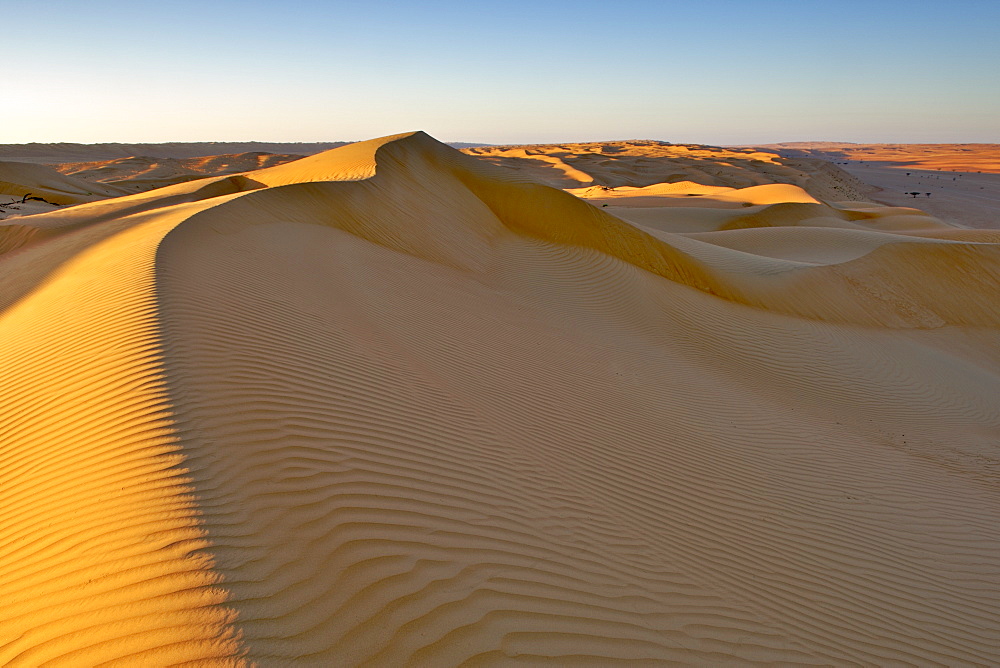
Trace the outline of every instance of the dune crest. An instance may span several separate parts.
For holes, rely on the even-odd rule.
[[[0,222],[0,435],[0,488],[7,540],[0,541],[0,662],[12,665],[126,663],[384,665],[694,663],[986,665],[1000,661],[995,641],[1000,600],[1000,452],[1000,340],[995,303],[1000,257],[993,237],[966,234],[913,210],[824,200],[792,185],[630,184],[637,190],[563,192],[539,183],[535,172],[484,163],[416,132],[352,144],[282,165]],[[700,206],[661,205],[688,192]],[[566,179],[575,173],[544,159]]]
[[[659,184],[677,184],[687,181],[706,186],[741,188],[771,184],[790,184],[804,189],[812,195],[825,199],[864,199],[868,188],[865,184],[824,160],[807,158],[784,158],[775,152],[747,148],[676,144],[647,140],[620,141],[520,146],[490,146],[467,148],[462,151],[500,167],[530,175],[539,182],[559,188],[577,188],[591,186],[618,187],[647,187]]]
[[[7,665],[43,665],[50,661],[83,666],[118,661],[160,664],[235,656],[240,652],[231,623],[235,614],[220,605],[227,599],[209,556],[200,550],[206,546],[167,399],[160,363],[154,269],[155,244],[179,219],[166,214],[137,221],[109,239],[85,233],[67,241],[75,252],[34,286],[30,295],[7,307],[0,318],[0,341],[4,362],[0,371],[0,431],[3,435],[0,500],[3,515],[0,560],[0,663]],[[4,282],[24,280],[17,262],[4,264]],[[44,262],[44,247],[38,258],[23,254],[14,260]]]
[[[62,174],[49,166],[15,162],[0,162],[0,195],[16,199],[33,196],[45,199],[49,203],[58,205],[75,204],[124,195],[125,191],[113,186],[92,183]]]
[[[275,154],[260,152],[247,152],[240,154],[182,158],[162,158],[139,156],[106,160],[57,164],[54,168],[61,173],[76,178],[112,186],[129,193],[142,192],[175,184],[215,176],[240,173],[269,167],[299,159],[305,156],[293,154]]]

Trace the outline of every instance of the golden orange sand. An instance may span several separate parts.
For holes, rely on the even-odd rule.
[[[989,665],[999,663],[1000,575],[1000,309],[1000,240],[995,232],[952,228],[916,210],[818,198],[791,185],[687,189],[699,206],[657,206],[683,189],[649,183],[589,201],[535,182],[529,174],[477,160],[417,132],[354,144],[280,166],[0,222],[0,513],[0,665],[672,665]]]

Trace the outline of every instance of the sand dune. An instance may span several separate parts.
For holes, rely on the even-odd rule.
[[[83,144],[77,143],[52,143],[0,144],[0,160],[50,164],[75,163],[101,161],[111,161],[139,156],[183,160],[193,158],[250,153],[260,153],[310,155],[347,144],[343,141],[315,143],[237,142],[181,142],[128,144],[116,143]]]
[[[39,197],[52,204],[61,205],[83,203],[123,195],[125,191],[111,185],[91,183],[85,180],[67,176],[48,166],[27,163],[9,162],[0,162],[0,201],[9,201],[22,199],[26,196]]]
[[[277,154],[258,152],[247,152],[238,154],[185,158],[159,158],[140,156],[108,160],[74,163],[64,163],[54,166],[61,173],[88,181],[114,186],[128,192],[140,192],[206,177],[240,173],[264,168],[299,159],[305,156],[296,154]]]
[[[57,164],[78,162],[109,161],[139,156],[148,156],[163,159],[182,159],[251,153],[311,155],[342,146],[350,142],[341,141],[327,142],[177,142],[155,143],[99,143],[95,144],[65,143],[0,144],[0,160],[7,160],[46,164]],[[448,145],[457,148],[464,148],[483,145],[474,143],[455,142]]]
[[[0,222],[0,514],[0,663],[7,665],[539,665],[689,664],[708,665],[991,665],[1000,662],[1000,345],[1000,247],[990,232],[952,228],[917,210],[823,197],[804,185],[720,167],[710,183],[687,185],[633,159],[599,168],[602,158],[481,152],[483,162],[416,133],[357,143],[290,163]],[[535,182],[537,177],[580,190],[578,197]]]
[[[788,184],[801,187],[815,197],[842,200],[864,200],[867,189],[863,183],[824,160],[783,158],[776,153],[746,148],[727,148],[699,145],[673,144],[655,141],[618,141],[572,144],[516,146],[492,146],[463,149],[466,153],[558,188],[576,188],[590,186],[621,187],[646,187],[658,184],[674,184],[690,180],[701,185],[740,188],[769,184]]]

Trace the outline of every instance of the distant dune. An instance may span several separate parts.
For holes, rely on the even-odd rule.
[[[298,143],[249,142],[172,142],[168,143],[145,143],[129,144],[115,143],[93,144],[59,143],[0,144],[0,161],[8,160],[54,164],[58,163],[103,161],[142,156],[153,158],[164,158],[181,159],[247,153],[264,153],[309,155],[344,145],[348,142]]]
[[[188,181],[214,176],[240,173],[277,165],[299,159],[305,155],[250,152],[230,155],[216,155],[192,158],[160,158],[140,156],[103,161],[64,163],[54,166],[60,173],[85,180],[119,187],[129,192],[140,192]]]
[[[420,132],[357,143],[264,169],[203,179],[0,222],[0,665],[43,665],[1000,665],[1000,598],[1000,231],[959,229],[912,208],[857,201],[852,180],[837,169],[742,151],[637,142],[457,151]]]
[[[755,148],[777,152],[787,157],[812,157],[838,161],[860,161],[875,162],[902,168],[971,172],[1000,173],[1000,144],[859,144],[828,142],[791,142],[787,143],[760,145]]]
[[[100,143],[96,144],[56,143],[0,144],[0,161],[19,161],[51,164],[108,161],[137,157],[183,159],[253,153],[311,155],[344,145],[350,142],[338,141],[333,142],[191,142],[145,143]],[[457,142],[449,145],[459,149],[483,145],[469,142]]]
[[[647,186],[659,183],[696,182],[700,184],[742,188],[757,185],[780,183],[796,185],[819,197],[829,199],[864,200],[865,185],[824,160],[783,158],[775,153],[744,149],[731,149],[701,145],[688,145],[645,140],[567,144],[484,147],[465,149],[466,153],[500,166],[530,175],[542,182],[562,189],[592,185],[609,186]]]
[[[0,162],[0,203],[7,199],[17,199],[31,196],[40,198],[51,204],[64,205],[84,203],[124,195],[127,191],[107,184],[94,183],[61,173],[50,166],[30,163]]]

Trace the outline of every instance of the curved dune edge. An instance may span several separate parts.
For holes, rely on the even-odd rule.
[[[851,261],[809,265],[667,233],[660,239],[563,193],[508,177],[452,154],[425,136],[404,134],[240,177],[170,188],[163,208],[148,194],[37,217],[49,239],[23,242],[0,262],[4,303],[0,333],[14,363],[4,371],[0,433],[15,436],[0,469],[11,483],[12,551],[1,556],[0,659],[15,664],[204,663],[424,665],[566,663],[994,663],[1000,512],[990,469],[1000,414],[996,331],[961,327],[971,316],[939,306],[949,286],[965,280],[973,312],[990,280],[991,246],[926,239],[879,243]],[[957,277],[916,293],[901,270],[951,272]]]
[[[798,186],[787,184],[769,184],[737,188],[718,186],[706,186],[689,181],[660,183],[642,187],[620,186],[616,188],[596,187],[584,187],[564,190],[571,194],[601,204],[625,206],[703,205],[712,207],[762,205],[781,203],[820,203],[813,196]]]
[[[854,258],[847,266],[796,267],[745,262],[732,254],[725,255],[669,235],[653,235],[551,187],[541,186],[447,148],[422,133],[409,133],[353,144],[290,163],[234,177],[222,177],[160,190],[161,195],[139,195],[78,207],[79,211],[35,216],[43,224],[79,219],[88,226],[99,208],[107,209],[101,219],[180,201],[190,201],[235,192],[255,191],[253,207],[263,199],[292,197],[272,195],[271,189],[282,185],[300,190],[304,198],[319,196],[344,200],[331,205],[341,212],[336,222],[329,218],[318,224],[353,225],[350,231],[376,243],[440,262],[453,235],[470,223],[455,219],[457,212],[447,200],[431,205],[456,223],[435,233],[399,223],[387,232],[385,223],[353,201],[354,193],[377,192],[383,182],[412,182],[411,171],[448,172],[491,210],[493,217],[509,230],[552,242],[594,249],[671,280],[752,307],[818,320],[879,326],[927,328],[953,324],[985,326],[997,324],[999,316],[992,304],[1000,263],[998,246],[979,242],[908,246],[904,236],[891,252],[881,248],[871,256]],[[767,204],[763,210],[728,219],[720,230],[796,225],[810,218],[847,221],[866,220],[869,229],[895,228],[901,218],[896,211],[844,210],[804,201]],[[33,236],[16,229],[0,227],[0,244],[12,249],[48,233]],[[956,268],[945,271],[937,287],[917,279],[921,275],[950,263]],[[762,201],[775,199],[769,195],[797,187],[771,185],[743,189],[768,194]],[[958,284],[968,296],[959,306],[944,298]],[[385,202],[366,197],[366,206],[385,209]],[[823,285],[824,300],[816,300],[817,285]],[[463,194],[449,184],[445,189],[461,198]],[[426,257],[429,242],[440,247]],[[429,210],[423,200],[412,205]],[[920,232],[908,224],[901,231]]]
[[[128,664],[162,665],[195,661],[234,663],[240,651],[231,611],[222,606],[226,595],[204,549],[206,544],[168,403],[160,358],[154,270],[154,252],[162,236],[190,213],[182,210],[139,221],[108,239],[84,238],[73,256],[52,270],[23,300],[8,307],[0,317],[0,347],[4,351],[0,377],[0,515],[0,663],[10,666]]]
[[[88,202],[108,197],[115,197],[125,194],[124,190],[110,185],[94,183],[62,174],[50,166],[28,163],[0,161],[0,195],[18,198],[29,196],[41,197],[50,203],[62,205]]]
[[[826,321],[892,327],[934,327],[949,324],[996,325],[1000,316],[992,304],[1000,273],[1000,250],[993,244],[907,244],[902,241],[890,251],[883,248],[844,265],[804,269],[772,281],[771,272],[741,271],[737,262],[712,263],[692,252],[690,243],[668,236],[668,243],[566,194],[540,185],[517,183],[496,187],[500,172],[487,166],[463,162],[456,174],[509,228],[551,242],[595,249],[668,279],[735,302],[775,312]],[[778,211],[785,212],[775,222],[786,225],[798,218],[811,216],[816,204],[790,203],[770,205],[772,221]],[[941,284],[929,285],[918,277],[941,268]],[[945,297],[959,286],[966,296],[958,306]],[[875,217],[869,213],[846,214],[847,218]],[[951,262],[956,270],[944,268]],[[824,299],[816,299],[818,289]]]
[[[504,169],[529,174],[539,182],[559,188],[603,190],[625,188],[673,190],[675,184],[696,182],[694,190],[701,191],[714,187],[724,190],[772,184],[793,184],[824,200],[864,200],[868,187],[834,165],[822,160],[789,160],[770,152],[697,145],[680,145],[648,140],[621,141],[517,146],[488,146],[467,148],[462,152]]]

